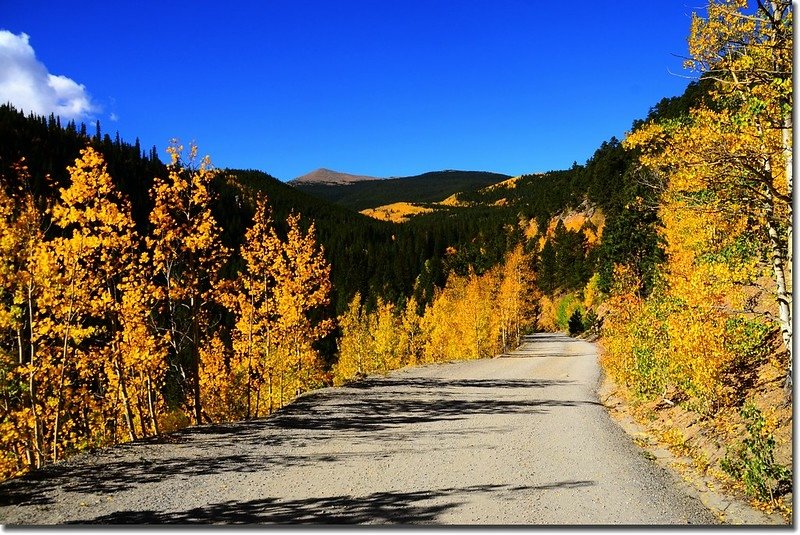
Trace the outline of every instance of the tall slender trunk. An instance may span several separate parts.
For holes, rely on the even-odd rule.
[[[273,393],[273,374],[271,370],[268,373],[268,384],[269,404],[268,408],[270,416],[274,412]]]
[[[68,325],[64,338],[61,367],[60,372],[56,407],[55,414],[53,438],[52,453],[52,459],[55,463],[58,459],[58,444],[60,429],[60,416],[63,400],[63,395],[65,379],[65,374],[67,355],[67,345],[69,329]]]
[[[279,378],[279,408],[282,408],[284,403],[284,397],[283,393],[284,389],[283,381],[284,377],[284,373],[282,369]]]
[[[68,354],[68,345],[72,322],[74,318],[75,284],[75,274],[77,262],[77,257],[72,266],[73,270],[70,280],[69,305],[65,330],[63,338],[61,367],[59,377],[59,384],[57,392],[57,399],[55,413],[52,454],[53,463],[58,460],[58,445],[60,430],[60,419],[62,406],[63,402],[65,377]]]
[[[35,467],[40,468],[43,462],[42,443],[42,424],[38,412],[38,404],[36,392],[37,386],[35,382],[35,356],[36,352],[33,340],[34,316],[33,311],[33,286],[29,283],[27,289],[27,298],[29,337],[29,358],[30,370],[28,380],[30,403],[30,407],[33,418],[34,435],[33,438],[34,442],[33,446],[35,462]],[[21,328],[19,331],[20,355],[20,362],[22,363],[23,358],[22,339]]]
[[[779,302],[785,303],[786,310],[781,310],[781,322],[784,323],[784,315],[788,329],[788,335],[782,327],[783,339],[789,355],[787,374],[785,385],[787,393],[791,395],[793,383],[792,327],[792,318],[793,310],[791,295],[793,289],[786,291],[784,280],[784,291],[783,300],[779,294]],[[787,183],[787,191],[789,198],[793,200],[792,135],[792,111],[784,115],[784,122],[782,130],[782,146],[784,154],[784,167]],[[788,202],[789,216],[786,240],[786,264],[789,270],[788,280],[792,281],[793,255],[793,212],[792,201]]]
[[[190,305],[191,313],[191,339],[192,357],[191,368],[193,387],[194,409],[195,425],[202,425],[201,387],[200,382],[200,356],[199,345],[200,341],[199,324],[199,308],[198,303],[199,297],[196,295],[192,295]]]
[[[251,401],[252,379],[252,361],[253,339],[253,303],[251,298],[250,307],[251,305],[251,311],[248,320],[248,335],[247,358],[248,363],[247,366],[247,381],[246,394],[247,398],[246,413],[246,419],[251,419]],[[258,410],[256,409],[256,415]]]
[[[133,397],[134,416],[138,417],[139,427],[141,432],[140,436],[145,437],[152,434],[152,430],[150,429],[147,416],[148,412],[146,406],[146,401],[142,396],[138,389]],[[143,377],[141,373],[139,375],[139,384],[143,385]]]
[[[778,307],[778,318],[783,342],[788,355],[788,365],[786,381],[787,389],[791,390],[793,380],[792,375],[793,362],[792,347],[792,313],[791,294],[787,286],[786,272],[787,260],[784,256],[784,248],[789,245],[782,242],[779,230],[774,217],[774,208],[771,203],[767,203],[765,212],[767,223],[767,230],[771,246],[770,259],[775,287],[775,291]]]
[[[150,376],[148,374],[146,383],[147,387],[148,404],[151,420],[151,424],[156,436],[160,434],[157,417],[155,409],[155,403],[152,385]]]
[[[137,438],[134,425],[134,417],[133,415],[122,368],[119,361],[119,357],[116,357],[114,364],[114,369],[118,376],[120,391],[123,404],[124,412],[130,440],[134,442]]]

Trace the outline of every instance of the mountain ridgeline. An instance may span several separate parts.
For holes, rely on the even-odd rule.
[[[343,173],[324,168],[320,168],[316,170],[289,181],[290,184],[301,186],[304,184],[345,185],[365,181],[380,180],[380,178],[376,177]]]
[[[357,211],[402,201],[416,203],[431,203],[443,200],[453,194],[486,186],[508,179],[509,175],[487,172],[446,170],[425,173],[420,175],[398,178],[391,178],[332,183],[316,180],[297,179],[291,182],[295,187],[309,194]]]

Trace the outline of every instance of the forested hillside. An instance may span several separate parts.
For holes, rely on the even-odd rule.
[[[497,233],[497,213],[435,217],[421,227],[383,223],[314,198],[257,171],[218,170],[193,147],[170,146],[171,163],[164,165],[153,150],[144,155],[139,147],[101,134],[99,123],[91,136],[85,126],[22,114],[7,105],[2,107],[2,207],[2,316],[3,474],[10,475],[63,458],[77,450],[161,433],[187,424],[252,417],[271,413],[305,390],[332,382],[331,368],[340,354],[341,323],[334,320],[359,295],[368,309],[383,310],[389,302],[420,315],[452,273],[473,277],[499,266],[518,234]],[[519,317],[507,319],[504,329],[522,330]],[[475,349],[485,356],[491,345]]]
[[[600,336],[603,368],[642,415],[655,421],[665,406],[696,423],[698,440],[718,444],[712,454],[695,454],[697,467],[745,490],[763,503],[786,510],[791,486],[791,402],[787,396],[792,376],[792,14],[789,2],[762,4],[749,13],[733,2],[710,2],[708,18],[693,17],[688,65],[698,76],[682,95],[661,100],[620,140],[612,136],[581,166],[513,177],[493,173],[450,171],[345,185],[285,184],[258,170],[217,169],[193,147],[169,146],[170,163],[95,128],[22,114],[8,105],[0,107],[0,373],[3,454],[0,473],[10,477],[84,449],[162,433],[185,425],[258,417],[272,413],[306,390],[410,365],[492,356],[512,349],[526,331],[545,330]],[[428,207],[404,223],[379,221],[356,212],[400,201]],[[666,425],[665,440],[692,452],[685,428]]]
[[[356,182],[336,185],[311,182],[300,182],[293,184],[299,189],[315,196],[358,211],[402,201],[417,203],[430,203],[440,201],[452,194],[496,183],[510,178],[506,175],[488,172],[447,170],[430,172],[415,176]]]

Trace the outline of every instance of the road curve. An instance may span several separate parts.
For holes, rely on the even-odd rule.
[[[124,445],[76,457],[35,474],[0,485],[0,520],[3,524],[128,523],[315,523],[492,525],[513,524],[712,524],[716,518],[696,500],[683,494],[676,478],[648,460],[606,413],[595,395],[599,373],[594,345],[560,335],[533,335],[518,349],[505,357],[411,368],[341,388],[323,389],[302,397],[274,417],[242,423],[191,428],[161,440]]]

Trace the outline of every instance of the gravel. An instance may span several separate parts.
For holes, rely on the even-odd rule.
[[[562,335],[535,335],[507,357],[410,368],[338,388],[323,389],[303,396],[271,418],[228,424],[195,427],[155,440],[137,442],[78,456],[30,475],[0,484],[0,521],[7,525],[197,523],[388,524],[504,525],[511,524],[607,525],[630,524],[715,524],[717,519],[695,499],[686,494],[676,476],[652,463],[609,417],[597,398],[599,371],[595,346]]]

